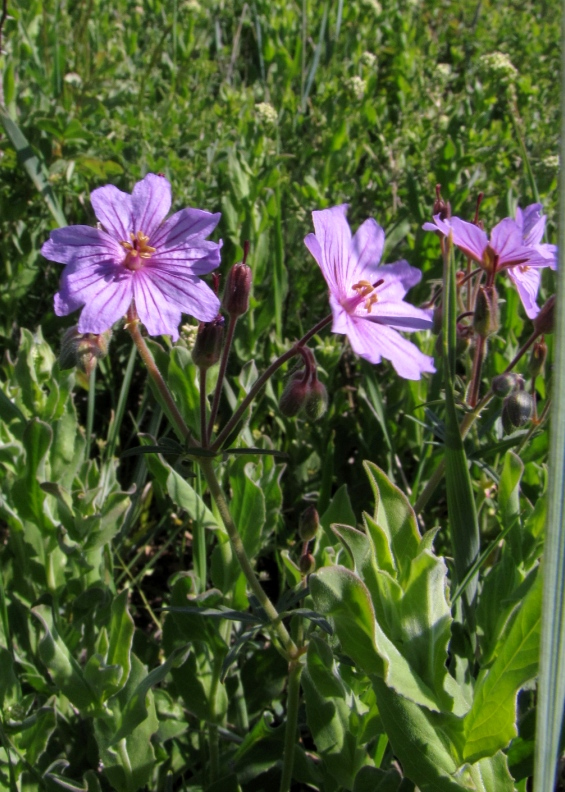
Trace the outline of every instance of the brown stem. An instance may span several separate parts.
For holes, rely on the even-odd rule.
[[[200,377],[200,417],[201,443],[204,448],[208,448],[208,438],[206,408],[206,391],[207,369],[202,366],[199,371]]]
[[[207,436],[211,439],[214,425],[217,415],[228,359],[232,344],[238,316],[230,316],[226,340],[224,346],[220,363],[220,367],[212,404],[210,417],[208,423]]]

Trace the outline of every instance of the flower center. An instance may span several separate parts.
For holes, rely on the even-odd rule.
[[[136,234],[130,233],[130,242],[125,241],[121,241],[120,244],[127,252],[123,264],[126,268],[135,271],[143,267],[144,261],[150,258],[156,249],[148,245],[149,237],[139,230]]]
[[[366,280],[362,280],[352,285],[352,289],[356,292],[355,296],[343,300],[342,304],[346,311],[353,313],[358,306],[363,302],[363,306],[368,313],[371,313],[372,306],[378,302],[378,297],[375,291],[377,287],[384,283],[384,279],[380,279],[373,284]]]
[[[521,273],[525,273],[529,271],[530,269],[530,267],[526,265],[519,265],[518,269],[519,269]]]
[[[498,262],[498,255],[493,249],[489,242],[483,252],[481,265],[484,270],[488,272],[492,272],[496,271],[497,266]]]

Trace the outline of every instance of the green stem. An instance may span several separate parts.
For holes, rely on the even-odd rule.
[[[229,436],[242,417],[249,405],[269,379],[285,362],[297,354],[300,354],[300,349],[320,330],[332,321],[332,315],[329,315],[319,322],[298,341],[294,346],[273,362],[257,380],[249,392],[211,446],[211,449],[215,451],[220,449],[223,443]]]
[[[219,405],[223,384],[227,367],[227,363],[233,340],[238,317],[236,316],[230,316],[226,340],[222,352],[219,371],[211,409],[211,413],[208,422],[207,436],[211,439]]]
[[[205,458],[197,458],[206,479],[212,497],[218,509],[221,518],[228,535],[232,549],[251,589],[268,617],[272,622],[272,627],[289,657],[297,657],[297,648],[281,620],[277,610],[263,589],[257,577],[245,550],[241,537],[230,513],[226,499],[216,476],[211,459]]]
[[[90,454],[95,410],[95,400],[96,378],[96,365],[94,365],[89,376],[89,384],[87,410],[86,437],[84,457],[86,461],[90,458]]]
[[[287,714],[285,732],[283,766],[280,787],[280,792],[289,792],[291,786],[295,751],[299,704],[300,688],[300,681],[303,665],[299,660],[292,660],[289,664],[289,675],[287,701]]]
[[[162,401],[163,408],[180,438],[185,441],[190,441],[190,431],[177,407],[148,346],[139,329],[139,321],[134,306],[129,308],[126,328],[130,334]]]
[[[216,724],[209,723],[208,726],[209,761],[209,781],[210,785],[214,784],[218,779],[219,775],[219,743],[218,728]]]
[[[205,448],[207,448],[208,444],[207,419],[206,412],[206,390],[207,368],[200,367],[199,371],[200,377],[200,424],[201,432],[200,437],[201,445]]]

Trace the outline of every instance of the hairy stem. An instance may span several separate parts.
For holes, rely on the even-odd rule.
[[[299,660],[292,660],[289,664],[289,674],[287,700],[287,714],[285,732],[283,766],[280,787],[280,792],[289,792],[291,785],[295,751],[299,704],[300,690],[300,681],[303,665]]]
[[[200,401],[200,425],[201,433],[200,437],[201,443],[204,448],[208,448],[208,434],[207,427],[206,404],[206,389],[207,369],[202,367],[199,369]]]
[[[215,390],[208,424],[207,435],[208,439],[212,437],[213,429],[218,410],[228,359],[232,344],[238,317],[230,316],[226,340],[222,352],[218,377]]]

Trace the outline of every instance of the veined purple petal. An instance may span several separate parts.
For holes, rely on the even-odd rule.
[[[512,218],[505,218],[492,229],[490,243],[492,248],[498,256],[498,264],[499,268],[512,265],[518,263],[522,263],[532,257],[528,248],[524,246],[521,229]]]
[[[181,250],[193,247],[195,238],[200,242],[215,229],[221,217],[220,213],[210,213],[202,210],[186,208],[174,214],[161,225],[151,236],[151,246],[170,250]]]
[[[99,290],[96,294],[93,287],[83,308],[78,323],[78,332],[83,333],[92,333],[99,334],[111,328],[113,324],[125,315],[132,301],[132,278],[122,278],[108,282],[98,281]]]
[[[373,218],[369,218],[358,228],[351,241],[351,248],[348,271],[348,279],[352,284],[364,280],[372,284],[381,276],[379,266],[384,246],[385,236],[383,229],[379,226]]]
[[[419,309],[404,301],[384,302],[379,301],[372,306],[371,312],[365,312],[359,317],[369,321],[393,327],[399,330],[411,331],[420,330],[428,330],[432,328],[433,322],[432,312],[427,310]]]
[[[349,329],[349,315],[339,301],[338,297],[332,292],[330,292],[329,299],[333,317],[332,332],[340,334],[347,334]]]
[[[377,293],[379,298],[387,301],[402,301],[407,291],[420,282],[422,277],[421,271],[409,264],[404,259],[400,261],[380,266],[376,274],[378,279],[383,279],[384,283],[377,287]]]
[[[311,212],[315,229],[316,237],[319,243],[322,255],[319,264],[329,285],[334,284],[340,294],[345,295],[350,284],[349,271],[349,263],[351,244],[351,232],[346,219],[347,203],[329,209]]]
[[[171,195],[171,185],[166,178],[150,173],[134,186],[131,198],[131,202],[134,234],[140,232],[149,237],[151,246],[156,247],[153,236],[170,210],[172,200]]]
[[[53,230],[41,250],[42,255],[49,260],[64,264],[75,264],[82,261],[86,264],[108,262],[121,262],[124,257],[124,249],[108,234],[98,229],[87,226],[77,225]]]
[[[446,219],[442,219],[440,214],[433,216],[433,223],[428,222],[424,223],[422,227],[424,231],[429,231],[439,233],[444,236],[448,236],[451,228],[450,221]]]
[[[541,274],[539,268],[524,267],[518,266],[507,269],[509,276],[515,285],[527,315],[530,319],[534,319],[538,314],[540,309],[536,302],[541,279]]]
[[[96,217],[106,230],[117,242],[130,240],[130,234],[133,230],[132,209],[132,201],[130,195],[121,191],[113,185],[107,185],[93,190],[90,197]]]
[[[486,233],[480,228],[457,217],[452,217],[450,223],[452,234],[453,244],[460,248],[463,252],[478,263],[482,263],[483,259],[483,255],[488,243],[488,238]]]
[[[558,248],[556,245],[545,243],[536,245],[535,244],[535,248],[538,254],[546,261],[548,266],[553,270],[557,270],[557,262]]]
[[[193,240],[195,247],[187,248],[182,250],[158,249],[145,266],[157,269],[161,268],[172,274],[177,272],[182,274],[188,270],[191,274],[200,275],[208,274],[220,264],[220,251],[222,244],[205,240],[200,242]]]
[[[376,324],[361,318],[350,317],[350,327],[348,335],[352,347],[357,354],[373,363],[380,362],[381,357],[390,360],[397,373],[405,379],[419,380],[422,374],[435,372],[432,358],[425,355],[412,343],[388,326]]]
[[[140,271],[133,281],[134,296],[136,309],[139,316],[149,335],[154,336],[163,334],[171,336],[173,341],[177,341],[179,336],[178,329],[181,319],[181,309],[169,300],[152,280]]]
[[[541,242],[545,230],[546,218],[542,213],[543,208],[541,203],[535,203],[530,205],[523,210],[517,208],[516,219],[521,228],[523,237],[523,243],[527,246],[537,245]]]
[[[149,268],[144,268],[136,273],[135,281],[136,305],[138,304],[137,291],[142,285],[144,290],[153,289],[158,290],[170,304],[176,306],[184,313],[191,315],[201,321],[212,321],[218,313],[220,306],[220,302],[210,287],[201,279],[188,273],[182,277],[169,275],[161,270],[153,270]]]

